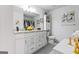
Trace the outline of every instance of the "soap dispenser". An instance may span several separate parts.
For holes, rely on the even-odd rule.
[[[19,31],[19,20],[17,20],[16,23],[16,31]]]

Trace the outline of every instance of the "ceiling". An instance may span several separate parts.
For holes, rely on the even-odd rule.
[[[34,5],[34,7],[37,7],[45,10],[46,11],[50,11],[64,6],[66,5]]]

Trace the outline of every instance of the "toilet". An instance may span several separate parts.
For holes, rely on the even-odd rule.
[[[54,36],[48,36],[48,43],[52,44],[56,43],[55,42],[56,37]]]

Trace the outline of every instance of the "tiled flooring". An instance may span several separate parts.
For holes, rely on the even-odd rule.
[[[61,53],[53,49],[53,48],[55,45],[49,43],[44,47],[42,48],[38,51],[33,54],[61,54]]]

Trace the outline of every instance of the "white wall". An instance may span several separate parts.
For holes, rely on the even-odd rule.
[[[35,7],[36,11],[36,13],[40,15],[40,18],[44,18],[44,16],[45,10],[42,9],[38,7]]]
[[[13,9],[12,11],[12,6],[7,6],[3,5],[5,6],[0,6],[0,51],[8,51],[8,53],[14,53],[14,44],[13,33],[12,35],[13,31],[12,33],[13,27],[12,29],[13,25],[12,26],[13,22],[13,14],[12,13]]]
[[[79,6],[66,6],[62,7],[50,12],[52,15],[52,34],[56,36],[56,37],[60,42],[62,39],[69,38],[67,37],[73,33],[73,31],[79,30]],[[73,10],[75,11],[75,17],[76,23],[75,21],[76,25],[64,25],[61,23],[62,17],[63,14],[70,11],[74,11]]]
[[[19,26],[18,24],[19,30],[23,30],[24,26],[23,28],[23,22],[24,18],[23,13],[23,9],[16,6],[13,6],[13,22],[14,20],[13,24],[14,28],[13,26],[14,30],[16,30],[16,25],[17,19],[19,22]]]
[[[12,54],[15,53],[15,47],[16,45],[15,45],[15,37],[14,37],[15,34],[14,34],[14,27],[15,25],[14,25],[14,18],[15,20],[20,20],[20,28],[22,29],[23,28],[23,23],[22,23],[23,22],[23,12],[20,12],[20,11],[16,11],[13,9],[15,7],[11,5],[0,5],[0,51],[8,51],[9,55],[11,52]],[[14,12],[16,12],[15,14],[17,13],[17,15],[14,15]],[[12,17],[15,16],[16,18]],[[18,12],[18,13],[17,12]]]

